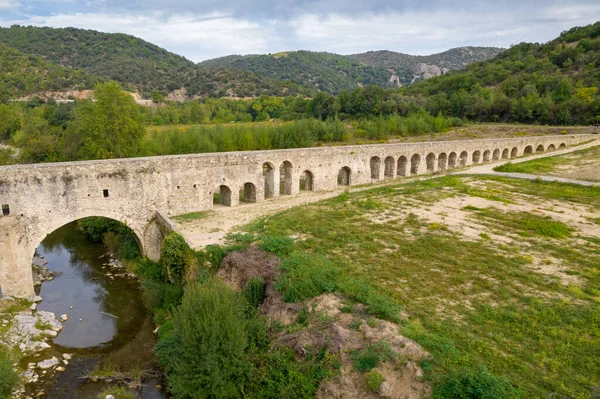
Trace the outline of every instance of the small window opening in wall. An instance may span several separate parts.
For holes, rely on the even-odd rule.
[[[180,186],[177,186],[177,189],[180,189]]]
[[[10,210],[9,205],[5,204],[3,205],[2,206],[2,215],[5,216],[11,215],[10,214]]]
[[[193,187],[195,190],[197,188],[197,184],[194,184]]]
[[[108,189],[104,189],[103,192],[103,196],[104,198],[109,197],[109,191]]]

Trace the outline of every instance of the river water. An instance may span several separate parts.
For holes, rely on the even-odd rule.
[[[96,367],[115,369],[125,373],[134,370],[157,370],[152,350],[155,342],[151,317],[143,304],[138,280],[131,278],[114,276],[125,272],[124,270],[116,271],[108,265],[111,255],[104,244],[91,242],[78,228],[76,222],[64,226],[48,236],[36,250],[37,255],[42,256],[48,261],[47,267],[51,270],[62,274],[53,280],[42,283],[39,294],[43,299],[37,309],[54,312],[57,316],[67,314],[70,318],[63,324],[64,328],[54,340],[54,346],[42,354],[42,359],[57,356],[60,360],[63,353],[72,354],[73,358],[64,373],[59,373],[51,380],[28,388],[29,394],[34,395],[43,390],[48,398],[96,398],[108,386],[102,382],[87,382],[79,377]],[[151,399],[166,397],[159,391],[158,380],[145,381],[139,397]]]

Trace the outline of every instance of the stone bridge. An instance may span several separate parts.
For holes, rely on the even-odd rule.
[[[241,202],[261,202],[267,198],[296,194],[301,190],[328,190],[340,185],[358,185],[380,180],[431,173],[442,173],[449,169],[552,150],[590,140],[590,135],[563,135],[500,139],[469,140],[328,147],[282,150],[202,154],[0,167],[0,287],[5,295],[25,297],[33,294],[31,259],[37,247],[47,234],[70,222],[89,216],[107,217],[126,223],[135,233],[143,253],[152,259],[158,259],[164,231],[161,214],[172,215],[207,210],[215,206],[237,206]]]

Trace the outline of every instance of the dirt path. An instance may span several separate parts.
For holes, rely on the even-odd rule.
[[[527,179],[532,180],[539,179],[547,181],[553,181],[577,184],[588,186],[600,186],[600,183],[546,175],[529,174],[519,173],[506,173],[494,171],[494,168],[509,162],[514,163],[520,163],[542,158],[545,158],[570,153],[574,151],[592,147],[600,145],[600,139],[596,139],[589,143],[577,146],[573,146],[562,150],[547,152],[541,154],[514,159],[508,160],[504,160],[482,165],[475,166],[454,174],[485,175],[493,175],[516,178]],[[597,172],[600,176],[600,171]]]
[[[204,218],[190,221],[175,223],[179,231],[188,241],[194,249],[200,249],[212,244],[223,244],[226,235],[262,216],[270,215],[293,207],[311,203],[334,197],[344,192],[348,187],[341,187],[335,190],[318,192],[306,192],[293,196],[282,196],[253,204],[242,204],[236,207],[215,206]],[[502,173],[496,172],[492,169],[509,161],[504,160],[483,165],[479,165],[453,173],[464,175],[496,175],[519,178],[566,182],[587,185],[600,185],[600,183],[595,183],[555,177],[510,173]],[[535,159],[569,153],[584,148],[600,145],[600,138],[584,145],[570,147],[566,149],[512,160],[509,162],[518,163]],[[370,185],[359,186],[350,188],[350,192],[360,191],[383,185],[404,183],[412,181],[438,177],[438,175],[424,175],[400,180],[393,179],[386,180]]]

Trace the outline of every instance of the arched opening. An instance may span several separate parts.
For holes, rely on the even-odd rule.
[[[384,165],[384,177],[389,179],[394,178],[394,170],[395,162],[393,157],[389,156],[385,158]]]
[[[411,158],[411,175],[416,175],[419,173],[420,157],[418,154],[414,154]]]
[[[338,180],[337,178],[338,185],[349,186],[351,185],[351,170],[349,167],[345,166],[341,168],[338,174]]]
[[[290,161],[286,161],[281,164],[280,169],[280,195],[292,195],[292,177],[293,167]]]
[[[221,184],[218,189],[213,195],[213,204],[217,205],[230,206],[231,206],[231,190],[228,186],[222,185]]]
[[[565,143],[561,143],[559,146],[559,149],[562,149],[567,147]]]
[[[441,153],[438,157],[438,171],[442,173],[446,171],[447,167],[447,158],[448,158],[446,153]]]
[[[274,184],[275,180],[275,169],[273,165],[269,162],[265,162],[262,166],[263,181],[264,187],[264,198],[270,198],[274,197],[275,193],[275,188]]]
[[[300,191],[313,191],[313,175],[310,171],[306,170],[301,174],[300,179],[299,185]]]
[[[554,144],[550,144],[547,149],[547,151],[555,151],[556,149],[556,148]]]
[[[531,146],[526,146],[524,150],[524,154],[532,154],[533,152],[533,147]]]
[[[466,151],[462,151],[460,155],[460,166],[462,167],[466,166],[468,159],[468,154]]]
[[[544,151],[544,146],[542,145],[538,145],[538,147],[536,149],[536,153],[543,153]]]
[[[490,161],[491,155],[491,151],[489,150],[485,150],[483,154],[483,162],[485,163],[489,163]]]
[[[475,164],[479,163],[481,160],[481,153],[478,149],[477,151],[473,152],[472,158],[472,162]]]
[[[66,313],[73,322],[64,323],[64,328],[53,340],[55,344],[71,348],[89,348],[103,346],[103,351],[122,346],[121,341],[137,335],[144,320],[148,315],[141,297],[138,282],[130,277],[125,262],[139,257],[143,252],[139,234],[123,223],[110,218],[93,216],[80,219],[66,224],[53,231],[44,238],[36,249],[31,261],[33,278],[36,293],[45,299],[37,305],[37,310],[53,312],[58,315]],[[149,334],[153,330],[149,327]]]
[[[457,165],[457,155],[455,152],[451,152],[448,159],[448,168],[455,168]]]
[[[407,169],[408,161],[407,157],[403,156],[402,156],[398,158],[397,165],[397,176],[407,176]]]
[[[370,159],[370,165],[371,179],[374,180],[379,180],[380,176],[381,162],[380,158],[376,156],[375,156]]]
[[[426,168],[428,173],[433,173],[435,169],[435,156],[433,153],[429,153],[426,157]]]
[[[255,203],[256,201],[256,187],[253,183],[249,182],[246,182],[240,190],[239,193],[239,202],[242,203]]]
[[[502,155],[502,159],[508,159],[509,157],[509,149],[507,148],[503,150]]]
[[[516,147],[514,147],[511,152],[511,158],[516,158],[518,155],[518,148]]]
[[[492,158],[495,162],[496,161],[500,159],[500,151],[499,149],[495,149],[493,153]]]

